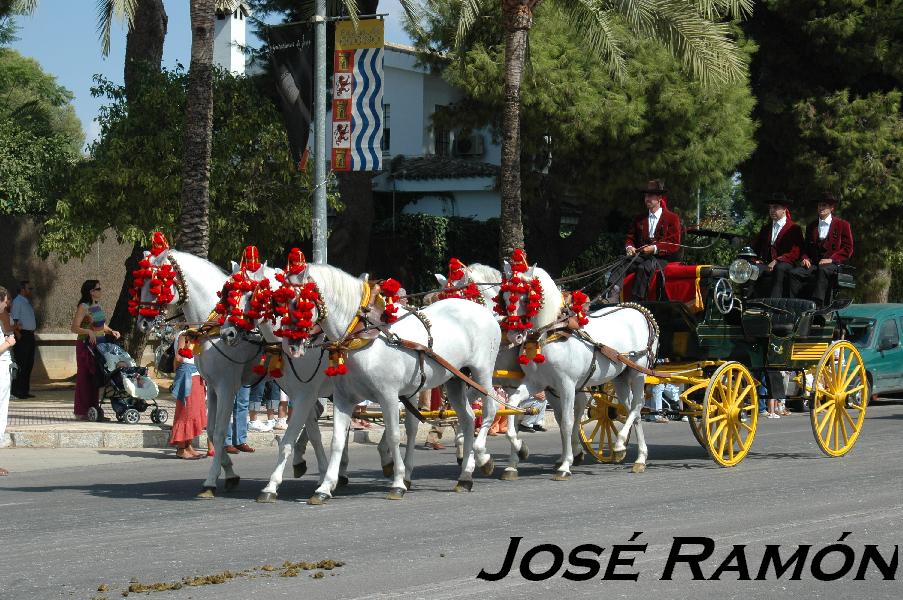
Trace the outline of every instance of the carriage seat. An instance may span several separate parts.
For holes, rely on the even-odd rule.
[[[669,262],[662,271],[657,271],[651,281],[645,300],[650,301],[662,300],[685,303],[694,313],[704,309],[700,285],[701,272],[705,267],[701,265],[692,265],[676,262]],[[632,298],[632,287],[635,274],[631,273],[625,276],[621,299]],[[659,288],[663,274],[664,281],[664,288],[660,293]]]
[[[764,308],[770,318],[770,330],[772,334],[784,337],[792,333],[803,316],[816,310],[816,303],[810,300],[791,298],[759,298],[746,301],[746,307]]]

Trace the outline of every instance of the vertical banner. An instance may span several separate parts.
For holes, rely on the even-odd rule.
[[[332,117],[332,171],[370,171],[382,169],[383,104],[382,99],[384,42],[384,22],[380,19],[359,20],[357,30],[351,21],[336,22],[335,35]]]
[[[294,161],[299,170],[304,168],[304,158],[309,138],[313,107],[314,28],[312,23],[295,23],[284,26],[270,27],[267,35],[270,48],[270,57],[275,77],[280,109],[284,119]]]

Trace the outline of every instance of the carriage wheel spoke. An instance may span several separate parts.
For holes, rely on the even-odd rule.
[[[842,389],[847,389],[852,383],[854,379],[860,375],[858,368],[855,368],[845,380]]]
[[[739,425],[746,429],[749,433],[752,433],[753,432],[753,428],[748,424],[742,421],[740,421]]]
[[[844,422],[844,418],[839,419],[837,428],[841,430],[844,442],[844,447],[849,444],[849,435],[847,431],[846,423]],[[846,411],[840,411],[841,417],[845,417],[849,420],[849,415],[847,415]],[[854,432],[856,427],[851,425]]]
[[[847,410],[841,410],[840,413],[844,419],[848,422],[849,422],[850,427],[855,431],[856,429],[856,425],[851,416],[848,412]]]
[[[832,412],[828,412],[823,419],[819,424],[818,429],[818,435],[824,439],[828,439],[824,436],[823,437],[824,430],[828,423],[832,420],[833,416],[834,405],[833,403],[828,405]]]
[[[825,411],[835,406],[833,401],[824,401],[815,408],[814,411],[817,414],[821,412]]]
[[[830,446],[830,441],[833,435],[835,426],[835,421],[836,413],[833,413],[830,417],[826,419],[827,429],[825,437],[824,435],[824,439]]]

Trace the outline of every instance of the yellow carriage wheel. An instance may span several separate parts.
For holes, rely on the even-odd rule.
[[[582,444],[585,450],[599,462],[608,463],[615,462],[612,448],[624,422],[628,414],[626,406],[618,401],[614,391],[614,386],[606,383],[601,392],[593,392],[587,407],[585,418],[581,419],[579,431]]]
[[[707,448],[707,444],[703,432],[703,426],[702,397],[708,385],[707,381],[703,383],[694,383],[681,394],[682,411],[688,418],[689,423],[693,436],[703,448]]]
[[[860,353],[853,344],[845,340],[841,340],[834,343],[826,350],[817,367],[814,376],[814,388],[810,411],[811,426],[817,443],[825,454],[836,457],[845,455],[854,445],[861,431],[866,412],[868,400],[868,386],[866,372]]]
[[[758,416],[758,402],[755,381],[746,367],[738,362],[727,362],[719,367],[712,376],[707,386],[703,405],[702,430],[710,456],[719,464],[726,467],[734,466],[743,460],[751,448],[756,432]]]

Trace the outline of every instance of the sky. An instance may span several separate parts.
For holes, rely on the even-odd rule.
[[[100,74],[115,83],[122,84],[126,34],[125,23],[116,23],[112,32],[109,57],[103,58],[97,32],[97,0],[40,0],[33,15],[17,18],[19,40],[12,44],[13,48],[39,62],[44,71],[56,77],[59,83],[75,95],[73,103],[89,143],[97,137],[99,128],[95,121],[103,102],[102,98],[93,98],[90,92],[94,74]],[[189,66],[191,38],[190,31],[189,0],[163,0],[169,21],[164,46],[163,66],[171,68],[178,63]],[[381,0],[379,13],[388,13],[386,25],[386,41],[409,44],[409,39],[401,26],[402,11],[397,0]],[[248,45],[257,46],[261,42],[254,36],[249,34]]]

